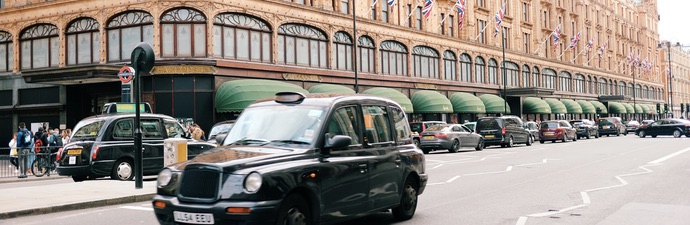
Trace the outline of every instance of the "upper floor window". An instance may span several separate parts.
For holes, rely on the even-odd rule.
[[[559,78],[559,86],[558,90],[563,91],[571,91],[571,85],[570,83],[571,79],[571,75],[567,72],[564,71],[560,73]]]
[[[516,87],[519,86],[519,69],[518,65],[512,62],[505,62],[506,73],[505,80],[501,82],[506,82],[506,86]]]
[[[117,15],[115,17],[111,18],[106,27],[107,32],[108,60],[110,62],[117,62],[121,61],[126,62],[130,61],[131,53],[138,43],[147,42],[153,46],[153,17],[148,12],[140,11],[128,11]]]
[[[66,31],[67,41],[66,45],[67,51],[67,65],[83,64],[98,63],[100,59],[100,41],[99,24],[94,18],[81,18],[70,23]]]
[[[485,0],[477,0],[477,6],[480,7],[486,7],[485,4]]]
[[[13,38],[10,33],[4,31],[0,31],[0,72],[7,72],[13,70],[13,57],[14,53],[13,48],[13,41],[12,43]]]
[[[457,74],[456,70],[457,66],[457,60],[455,55],[452,51],[446,50],[448,51],[444,51],[444,80],[448,80],[455,81],[457,78]]]
[[[522,20],[525,21],[529,21],[529,10],[530,12],[529,3],[527,2],[523,2],[522,5]]]
[[[541,75],[540,72],[539,67],[534,66],[533,69],[532,74],[530,87],[535,87],[533,88],[539,87],[539,79]]]
[[[585,80],[584,76],[580,74],[576,74],[576,76],[573,82],[574,84],[574,88],[573,92],[580,93],[586,93],[585,90]]]
[[[522,81],[520,85],[518,86],[523,87],[529,87],[530,83],[530,75],[531,77],[530,70],[530,66],[526,64],[522,66]]]
[[[373,40],[367,36],[360,36],[358,44],[358,56],[357,58],[359,67],[359,71],[362,72],[374,73],[374,65],[375,67],[374,60],[375,48]]]
[[[21,69],[23,70],[52,67],[59,67],[59,38],[57,26],[50,24],[37,24],[25,29],[20,35],[21,57]]]
[[[463,53],[460,57],[460,80],[466,82],[471,82],[472,68],[471,70],[472,65],[472,61],[470,56],[467,54]]]
[[[340,7],[340,12],[342,13],[349,14],[349,0],[341,0]]]
[[[498,84],[498,67],[497,63],[495,59],[491,58],[489,61],[488,66],[488,83],[491,84]]]
[[[556,73],[555,71],[551,69],[545,68],[542,72],[542,77],[541,82],[542,80],[542,86],[540,87],[551,89],[555,89]]]
[[[485,66],[486,66],[485,62],[483,58],[479,56],[478,55],[475,59],[475,82],[478,83],[485,83],[485,76],[486,70]]]
[[[417,46],[413,48],[413,52],[412,54],[414,62],[413,66],[414,70],[413,76],[417,77],[438,79],[439,77],[438,73],[439,55],[437,51],[431,48],[424,46]]]
[[[333,42],[334,46],[335,62],[335,68],[341,70],[352,70],[352,51],[353,43],[351,37],[345,32],[340,31],[335,33]]]
[[[175,8],[163,14],[161,18],[161,45],[163,57],[206,57],[206,17],[199,11],[189,8]],[[239,44],[249,39],[248,35],[241,35],[237,37]]]
[[[223,13],[214,17],[213,33],[214,51],[214,56],[222,58],[263,62],[271,62],[271,29],[266,22],[254,17],[248,15],[232,13]]]
[[[380,1],[379,1],[381,5],[381,18],[382,22],[387,23],[389,22],[389,7],[387,4],[388,1],[384,1],[382,0]]]
[[[422,7],[418,7],[416,8],[415,23],[415,27],[417,30],[421,30],[422,28]]]
[[[486,43],[486,37],[485,32],[482,32],[482,29],[487,25],[486,22],[486,21],[477,19],[477,25],[478,23],[477,29],[477,33],[479,33],[479,36],[477,40],[482,44]]]
[[[403,76],[407,75],[407,65],[408,61],[407,56],[408,51],[404,45],[398,42],[394,41],[383,41],[380,46],[381,74],[403,75]]]
[[[325,33],[311,26],[299,24],[284,24],[279,27],[278,32],[278,63],[323,68],[327,68],[327,47],[328,39]]]

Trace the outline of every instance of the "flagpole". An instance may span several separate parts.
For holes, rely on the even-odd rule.
[[[376,5],[378,0],[374,0],[373,4],[371,5],[369,11],[367,12],[367,16],[369,16],[369,15],[374,9]]]
[[[407,17],[405,21],[405,22],[404,22],[400,25],[404,25],[408,23],[407,22],[408,22],[410,17],[414,12],[414,10],[410,9],[410,13]],[[417,8],[422,1],[418,1],[417,5],[416,5],[412,8]]]
[[[543,42],[539,45],[537,49],[533,54],[537,54],[538,52],[541,48],[553,35],[553,31],[552,31],[547,38],[545,38]]]
[[[475,38],[474,41],[476,41],[481,35],[489,25],[488,22],[487,24],[479,33]]]
[[[446,19],[448,18],[453,9],[454,8],[451,8],[440,22],[437,27],[436,29],[438,30]]]
[[[580,55],[589,48],[586,48],[581,51],[575,56],[573,60],[571,60],[571,63],[574,63],[579,55]]]

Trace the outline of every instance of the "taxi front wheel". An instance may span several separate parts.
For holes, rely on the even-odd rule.
[[[112,171],[111,178],[117,180],[132,180],[134,176],[134,170],[133,165],[134,165],[130,159],[119,159],[114,166]]]
[[[392,213],[395,219],[399,221],[409,220],[414,216],[416,209],[418,197],[418,187],[415,181],[409,176],[406,181],[403,189],[399,206],[392,209]]]
[[[287,197],[284,201],[280,208],[278,219],[276,225],[308,225],[312,224],[312,220],[311,213],[310,209],[303,198],[297,195],[293,194]]]

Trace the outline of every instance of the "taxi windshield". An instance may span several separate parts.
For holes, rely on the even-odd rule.
[[[325,108],[317,107],[286,105],[275,105],[271,106],[247,108],[240,116],[228,134],[222,145],[263,145],[305,147],[305,145],[311,145],[316,139],[325,116]]]
[[[72,140],[95,140],[105,121],[101,120],[89,120],[87,121],[82,121],[77,124],[74,129],[75,131],[70,138]]]

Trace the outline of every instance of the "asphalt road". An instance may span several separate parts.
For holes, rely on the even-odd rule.
[[[420,197],[417,213],[411,221],[394,222],[389,213],[379,213],[344,223],[345,225],[386,224],[439,225],[454,224],[509,224],[513,225],[534,224],[595,224],[599,225],[672,224],[689,224],[690,218],[690,167],[690,138],[643,138],[627,136],[582,140],[576,142],[535,144],[529,147],[522,145],[512,148],[502,148],[492,147],[479,152],[472,150],[450,153],[439,151],[427,155],[427,169],[430,179],[427,189]],[[0,222],[0,224],[71,224],[75,225],[98,224],[157,224],[149,202],[135,203],[51,214],[16,218]]]

